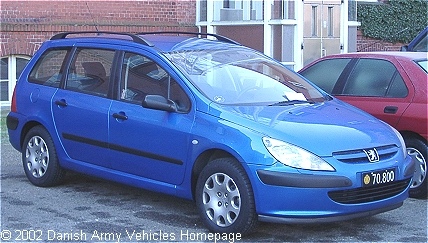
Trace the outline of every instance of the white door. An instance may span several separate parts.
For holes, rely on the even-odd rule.
[[[340,53],[341,49],[340,38],[340,34],[341,0],[304,0],[304,28],[303,51],[303,65],[306,65],[315,60],[326,55]]]

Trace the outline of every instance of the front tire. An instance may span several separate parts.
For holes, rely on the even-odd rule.
[[[29,181],[36,186],[45,187],[58,185],[62,180],[65,175],[65,171],[60,167],[53,141],[49,133],[41,126],[35,126],[26,135],[24,141],[22,151],[22,160],[25,173]]]
[[[415,171],[409,193],[410,197],[417,198],[426,198],[427,194],[427,152],[428,148],[426,144],[422,141],[418,139],[413,138],[405,139],[407,150],[407,152],[415,163]]]
[[[250,182],[247,175],[244,170],[238,162],[231,158],[219,158],[208,163],[199,176],[196,187],[196,204],[200,215],[203,222],[210,231],[220,233],[238,233],[245,234],[250,232],[257,224],[257,216],[255,210],[254,196]]]

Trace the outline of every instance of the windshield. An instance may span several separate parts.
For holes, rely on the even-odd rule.
[[[427,52],[428,48],[428,35],[424,35],[426,36],[420,40],[413,48],[412,51],[421,52]]]
[[[324,96],[314,87],[292,71],[259,53],[244,47],[234,47],[226,49],[216,50],[210,49],[190,51],[178,51],[165,54],[184,74],[188,76],[192,83],[211,100],[218,103],[232,105],[259,104],[272,105],[321,102],[325,100]]]

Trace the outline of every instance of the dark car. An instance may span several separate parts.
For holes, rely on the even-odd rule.
[[[329,93],[346,102],[366,111],[396,128],[403,136],[406,142],[408,152],[417,164],[410,192],[411,197],[426,197],[427,193],[427,52],[372,52],[364,53],[358,53],[338,54],[325,57],[315,61],[304,67],[299,73]]]
[[[222,36],[200,33],[133,33],[59,33],[43,44],[22,73],[14,92],[11,110],[7,118],[9,137],[12,146],[21,152],[26,177],[36,186],[52,186],[62,182],[66,169],[188,199],[194,200],[202,220],[211,231],[222,233],[247,233],[260,221],[299,223],[335,221],[376,214],[399,207],[407,197],[414,171],[414,163],[408,155],[401,135],[389,125],[362,111],[330,96],[275,60]]]
[[[428,50],[428,27],[427,27],[419,33],[409,44],[401,47],[401,51],[420,52],[427,52]]]

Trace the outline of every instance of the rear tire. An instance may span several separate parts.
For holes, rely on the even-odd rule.
[[[405,139],[407,150],[407,152],[415,163],[415,171],[409,193],[410,197],[417,198],[426,198],[427,196],[427,152],[428,148],[426,144],[422,141],[418,139],[413,138]]]
[[[210,231],[218,233],[236,233],[247,234],[257,225],[257,215],[255,211],[255,207],[253,191],[247,175],[245,171],[237,161],[231,158],[220,158],[209,162],[200,174],[197,182],[195,195],[196,199],[196,204],[200,215],[203,222]]]
[[[29,181],[36,186],[45,187],[54,186],[59,184],[65,176],[65,170],[62,169],[59,164],[57,155],[53,141],[46,129],[41,126],[35,126],[26,134],[22,149],[22,160],[25,173]]]

